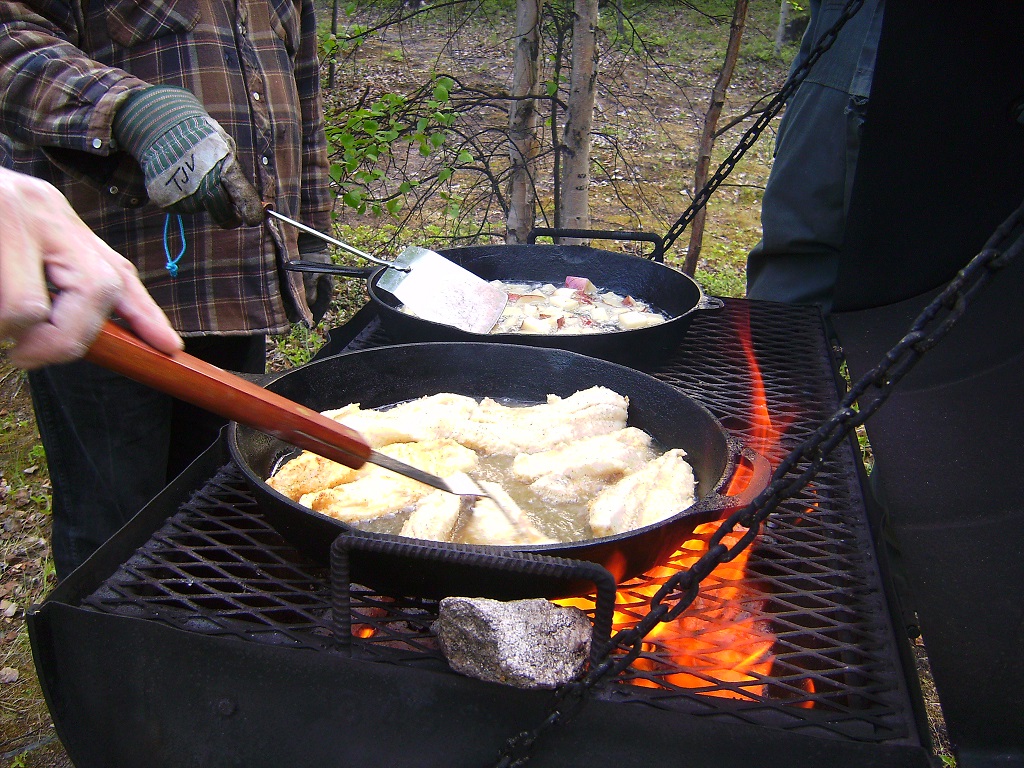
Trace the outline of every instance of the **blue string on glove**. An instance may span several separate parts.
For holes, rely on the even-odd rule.
[[[181,215],[175,214],[178,224],[181,243],[180,249],[176,257],[172,259],[170,254],[169,241],[169,231],[171,214],[166,214],[165,219],[163,238],[163,245],[165,253],[166,261],[165,267],[172,278],[176,277],[178,273],[178,263],[185,253],[186,249],[185,231]]]

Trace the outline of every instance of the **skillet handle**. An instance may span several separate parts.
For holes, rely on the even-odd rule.
[[[322,263],[313,261],[295,260],[285,264],[285,271],[317,273],[348,277],[354,277],[368,279],[379,267],[359,267]]]
[[[734,448],[738,454],[750,464],[751,476],[746,486],[735,494],[729,495],[717,491],[710,494],[702,500],[702,506],[707,509],[722,510],[743,508],[752,502],[769,484],[773,471],[771,463],[761,454],[737,442]]]
[[[242,423],[352,468],[359,468],[369,459],[371,448],[358,433],[307,407],[276,394],[238,376],[183,352],[168,355],[158,351],[115,323],[107,321],[86,356],[86,360],[228,419]]]

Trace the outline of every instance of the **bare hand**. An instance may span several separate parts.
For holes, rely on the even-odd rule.
[[[18,367],[31,368],[82,358],[96,337],[102,324],[114,313],[123,318],[138,336],[166,354],[182,349],[182,341],[170,325],[166,317],[139,280],[134,266],[104,243],[81,220],[61,193],[53,186],[41,180],[0,168],[0,338],[15,340],[9,357]],[[47,280],[59,292],[51,301]]]

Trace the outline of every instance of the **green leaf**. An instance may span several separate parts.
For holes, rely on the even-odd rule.
[[[454,172],[453,169],[447,167],[442,169],[438,174],[438,178],[439,182],[444,182],[451,178]]]
[[[552,97],[556,95],[558,91],[558,84],[555,82],[548,82],[546,85],[546,92],[549,97]]]
[[[445,138],[444,134],[440,133],[435,133],[430,136],[429,141],[431,145],[435,148],[439,148],[444,144]]]
[[[448,88],[441,84],[438,84],[435,88],[432,95],[435,100],[442,103],[448,101],[449,97],[449,92]]]
[[[472,153],[464,149],[460,151],[457,160],[457,162],[461,164],[467,164],[472,163],[474,159]]]

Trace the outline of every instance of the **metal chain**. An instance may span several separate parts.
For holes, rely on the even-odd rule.
[[[525,731],[510,739],[496,766],[500,768],[514,768],[525,764],[536,741],[551,727],[567,721],[583,706],[590,691],[604,678],[624,671],[640,655],[642,641],[657,624],[677,618],[696,598],[701,581],[720,564],[735,559],[756,538],[764,521],[784,500],[794,497],[817,475],[829,454],[883,405],[895,387],[927,351],[940,341],[960,318],[976,293],[988,283],[992,276],[1024,251],[1024,203],[994,231],[983,249],[918,316],[905,336],[885,355],[880,363],[851,386],[835,412],[804,442],[779,463],[768,486],[750,504],[728,517],[710,538],[707,552],[687,570],[672,575],[651,600],[649,613],[632,628],[618,632],[584,678],[559,688],[547,717],[532,731]],[[747,529],[730,548],[721,542],[739,526]],[[864,403],[870,392],[874,397]],[[1005,250],[999,250],[1008,241]]]
[[[707,203],[712,195],[728,176],[740,160],[753,145],[807,76],[812,67],[834,43],[842,26],[859,11],[865,0],[849,0],[834,25],[826,31],[804,61],[793,71],[783,86],[740,139],[737,145],[696,195],[690,205],[670,229],[663,240],[663,250],[667,252],[696,215]]]

